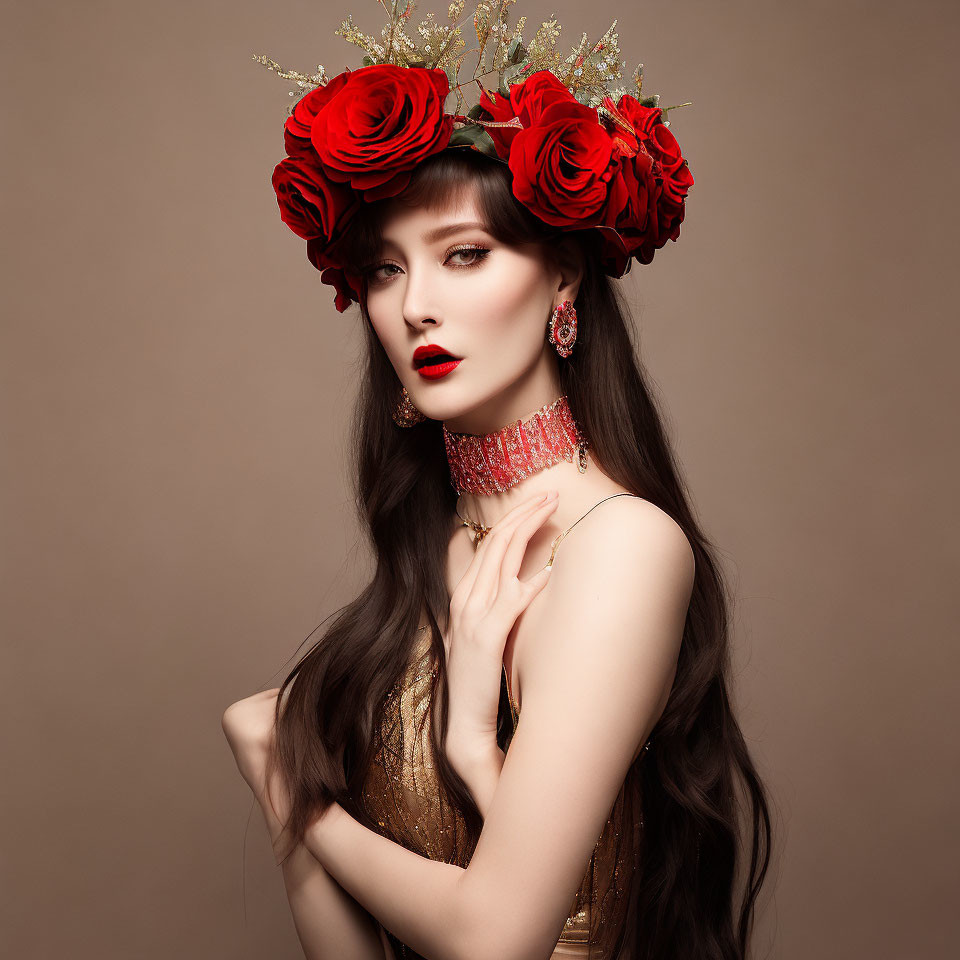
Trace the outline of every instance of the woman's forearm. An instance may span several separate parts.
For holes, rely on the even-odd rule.
[[[307,960],[384,960],[385,954],[377,923],[325,870],[302,844],[296,847],[284,863],[283,874],[287,896],[296,931]]]
[[[303,844],[298,844],[283,862],[282,869],[285,888],[296,931],[307,960],[377,960],[392,959],[392,953],[382,940],[379,925],[363,907],[336,882]],[[278,849],[282,827],[272,810],[261,801],[261,806],[274,849]]]
[[[303,844],[339,883],[387,929],[415,951],[434,960],[460,960],[470,956],[475,933],[469,914],[470,905],[462,887],[465,868],[421,856],[363,826],[338,804],[333,804],[325,814],[308,827]]]
[[[457,960],[470,954],[467,948],[469,924],[463,912],[465,906],[459,882],[466,872],[463,868],[426,859],[363,827],[335,803],[328,813],[309,828],[303,840],[283,863],[284,881],[296,929],[308,960],[325,960],[330,956],[368,960],[393,960],[393,953],[380,928],[384,927],[421,954],[443,960]],[[485,819],[501,776],[505,755],[494,743],[493,748],[476,754],[461,768],[468,771],[465,780],[482,815]],[[260,804],[275,852],[286,850],[282,825],[274,808],[261,795]],[[273,782],[281,816],[287,816],[288,797],[277,779]],[[411,870],[422,879],[410,883]],[[411,896],[422,901],[410,907]],[[402,902],[396,895],[403,889]]]

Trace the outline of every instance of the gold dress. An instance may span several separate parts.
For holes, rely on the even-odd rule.
[[[377,739],[375,755],[362,787],[362,805],[380,834],[425,857],[466,867],[470,861],[465,848],[466,833],[462,816],[444,794],[436,774],[429,734],[431,681],[438,667],[432,663],[430,627],[420,627],[410,667],[387,697]],[[642,825],[638,767],[646,753],[641,748],[624,781],[590,859],[553,956],[591,960],[613,960],[624,928],[631,881],[638,865]],[[398,960],[422,960],[421,956],[386,931]],[[507,750],[520,713],[511,693],[505,665],[503,675],[512,719]],[[555,545],[572,529],[572,525],[555,539]]]

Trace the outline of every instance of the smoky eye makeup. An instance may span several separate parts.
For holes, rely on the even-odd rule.
[[[445,263],[455,256],[462,255],[470,255],[467,263],[450,263],[451,266],[461,269],[469,268],[480,264],[488,257],[491,251],[489,247],[479,243],[465,243],[456,246],[449,250],[445,259]]]
[[[491,252],[490,246],[483,243],[464,242],[449,248],[444,255],[444,265],[456,270],[467,270],[481,265],[489,256]],[[367,280],[368,284],[375,285],[387,282],[395,273],[389,273],[384,276],[378,276],[379,271],[392,269],[402,270],[396,263],[386,260],[381,260],[361,269],[361,274]]]

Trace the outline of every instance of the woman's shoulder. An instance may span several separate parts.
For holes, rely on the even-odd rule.
[[[584,658],[602,672],[628,671],[639,661],[675,664],[694,581],[695,563],[693,550],[682,528],[663,509],[637,496],[610,496],[594,508],[568,532],[558,550],[548,584],[531,604],[522,639],[518,638],[515,674],[521,697],[528,685],[575,682],[559,679],[559,672],[586,669]]]
[[[620,488],[615,488],[612,492],[601,496],[585,509],[575,511],[577,517],[563,529],[565,553],[576,552],[591,566],[599,562],[601,567],[618,563],[630,558],[653,553],[662,558],[666,557],[683,566],[693,563],[693,550],[683,528],[668,512],[647,499]],[[579,549],[572,546],[579,541]]]
[[[692,594],[695,572],[695,554],[683,528],[665,510],[643,498],[634,496],[611,496],[600,501],[564,532],[562,541],[555,550],[554,568],[547,589],[552,594],[555,611],[568,605],[592,604],[602,596],[605,606],[622,609],[621,614],[626,617],[638,606],[648,606],[653,594],[669,608],[686,607]]]

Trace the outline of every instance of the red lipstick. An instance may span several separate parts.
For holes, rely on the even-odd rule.
[[[462,358],[456,357],[437,344],[431,344],[418,347],[413,353],[413,366],[424,379],[436,380],[445,376],[458,366]]]

